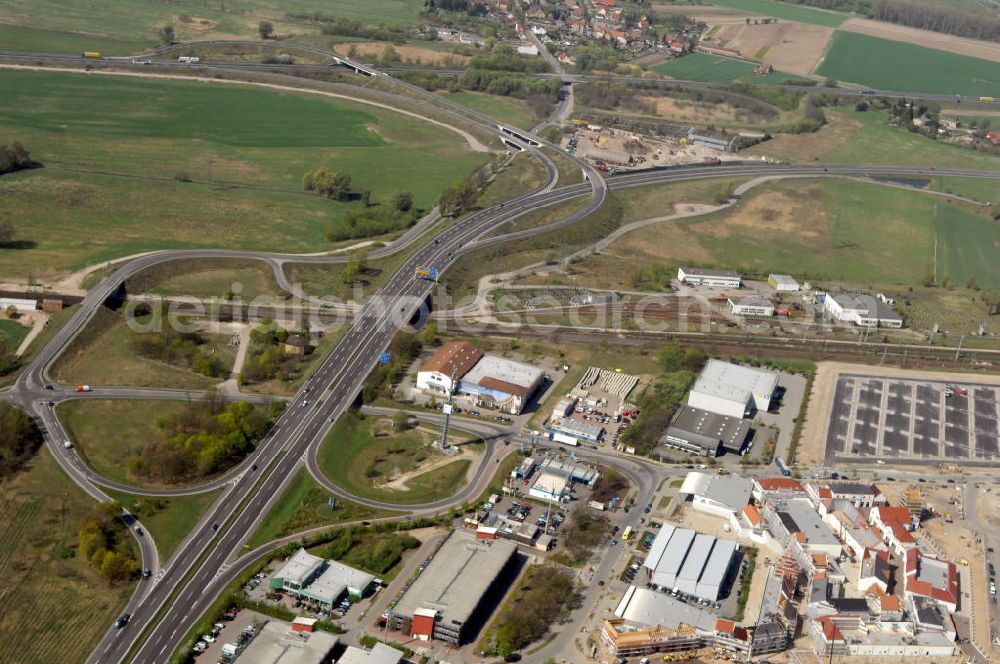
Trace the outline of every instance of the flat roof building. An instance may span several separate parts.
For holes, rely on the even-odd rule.
[[[544,375],[540,369],[527,364],[491,355],[485,355],[461,379],[459,387],[460,392],[473,396],[478,404],[494,407],[505,412],[520,414],[531,396],[542,383]]]
[[[538,473],[534,482],[529,489],[530,496],[544,500],[552,500],[558,502],[562,500],[567,493],[569,485],[569,479],[566,475],[543,470]]]
[[[796,292],[800,290],[800,285],[795,279],[788,275],[778,274],[770,274],[768,278],[768,283],[778,292]]]
[[[369,592],[375,579],[374,575],[355,569],[336,561],[324,559],[310,554],[303,548],[296,552],[269,580],[269,588],[276,590],[283,590],[300,598],[314,601],[329,608],[346,593],[356,597],[363,597]]]
[[[377,643],[369,650],[349,645],[343,655],[337,660],[337,664],[399,664],[403,658],[403,652],[385,644],[381,643]]]
[[[603,426],[591,424],[570,418],[563,418],[559,419],[552,419],[542,427],[549,431],[566,435],[578,439],[582,439],[594,443],[599,442],[605,431]]]
[[[292,631],[289,623],[271,619],[249,643],[239,656],[239,661],[273,664],[325,664],[332,661],[332,653],[338,642],[338,636],[322,631],[307,632],[303,631]]]
[[[737,316],[752,317],[770,317],[774,315],[774,305],[767,299],[753,297],[755,298],[740,298],[738,299],[728,298],[727,303],[729,309],[732,314]]]
[[[515,563],[517,544],[508,540],[477,541],[473,533],[453,530],[428,565],[413,582],[393,608],[393,619],[397,629],[406,629],[411,636],[424,640],[436,639],[458,644],[467,642],[492,610],[495,602],[505,591],[499,585]]]
[[[742,282],[741,277],[738,273],[731,271],[684,267],[678,267],[677,279],[682,283],[690,285],[704,285],[727,288],[739,288]]]
[[[658,440],[659,444],[706,456],[717,456],[721,448],[736,453],[740,452],[748,440],[751,429],[750,422],[740,418],[732,417],[689,406],[681,406],[675,414],[670,424]]]
[[[751,502],[753,485],[751,480],[735,474],[725,475],[693,471],[688,473],[679,491],[680,496],[691,496],[694,509],[722,517],[726,517],[740,512]]]
[[[778,377],[775,373],[742,366],[710,358],[704,367],[688,397],[688,405],[693,407],[736,418],[741,418],[758,410],[769,410]]]
[[[645,625],[675,628],[679,625],[685,624],[709,634],[714,628],[716,616],[709,612],[677,600],[666,594],[643,588],[630,586],[625,592],[614,610],[614,615],[627,621]]]

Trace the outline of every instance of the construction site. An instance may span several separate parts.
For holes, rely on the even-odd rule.
[[[614,129],[580,121],[574,121],[574,132],[562,138],[562,147],[595,165],[599,170],[610,174],[661,167],[692,164],[718,164],[728,159],[737,159],[736,154],[726,152],[731,142],[726,138],[703,135],[691,129],[677,137],[651,137],[619,129]]]

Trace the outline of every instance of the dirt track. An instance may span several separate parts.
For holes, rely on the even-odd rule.
[[[907,43],[996,62],[1000,62],[1000,43],[993,43],[958,37],[950,35],[861,18],[850,18],[842,24],[840,29],[861,34]]]

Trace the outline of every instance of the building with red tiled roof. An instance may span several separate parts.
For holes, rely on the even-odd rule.
[[[468,342],[452,342],[444,345],[430,358],[423,364],[418,372],[416,385],[418,389],[446,394],[456,389],[457,385],[452,384],[452,374],[456,381],[461,380],[483,357],[484,353],[474,345]]]
[[[906,551],[917,546],[916,540],[910,532],[911,516],[909,510],[904,507],[892,507],[881,505],[875,505],[869,515],[869,522],[881,531],[882,538],[897,556],[901,558],[905,557]]]
[[[759,502],[763,502],[767,497],[778,495],[791,496],[799,494],[806,494],[806,489],[802,484],[793,478],[787,477],[770,477],[768,478],[755,478],[753,492],[754,496]]]
[[[947,607],[952,613],[956,610],[958,602],[958,583],[957,568],[954,563],[923,555],[917,548],[906,550],[905,561],[905,570],[904,593],[908,596],[920,596],[932,599]]]

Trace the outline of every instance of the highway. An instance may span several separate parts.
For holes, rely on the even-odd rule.
[[[434,266],[442,272],[479,237],[494,228],[500,219],[529,212],[530,195],[505,206],[480,212],[443,228],[439,234],[414,252],[391,278],[379,294],[366,303],[338,345],[326,359],[255,452],[256,472],[244,470],[228,478],[225,490],[192,531],[154,582],[144,582],[125,610],[133,616],[125,629],[110,629],[90,658],[94,662],[119,662],[134,653],[134,662],[161,662],[168,658],[191,625],[215,598],[204,591],[241,548],[299,468],[308,460],[338,416],[354,403],[363,381],[399,327],[406,323],[434,287],[434,282],[414,278],[418,266]],[[61,446],[66,436],[47,404],[53,395],[43,386],[52,382],[48,374],[51,364],[128,277],[157,264],[182,257],[201,258],[236,256],[239,252],[197,251],[152,253],[129,262],[92,289],[71,318],[21,374],[11,396],[44,421],[48,448],[71,477],[98,499],[108,499],[92,484],[89,470],[72,451]],[[546,163],[550,178],[540,190],[542,196],[556,183],[557,173],[550,160],[530,145],[531,138],[513,129],[505,139]],[[607,189],[598,173],[583,163],[579,165],[590,174],[591,211],[602,205]],[[329,257],[313,257],[318,262],[336,262]],[[457,497],[440,504],[454,504]],[[492,128],[506,129],[491,121]],[[486,472],[481,465],[479,478]]]
[[[776,174],[864,176],[954,176],[999,179],[1000,174],[971,170],[936,170],[917,167],[788,166],[757,164],[688,167],[617,176],[606,182],[593,168],[571,157],[586,175],[588,182],[555,188],[558,174],[551,160],[533,146],[555,147],[519,129],[499,126],[495,121],[461,107],[443,110],[437,97],[433,111],[449,113],[480,129],[505,132],[505,139],[545,163],[549,179],[538,191],[441,226],[437,235],[417,248],[357,315],[345,335],[286,410],[250,459],[211,485],[224,491],[153,580],[141,582],[126,610],[133,618],[123,630],[110,629],[90,658],[90,662],[162,662],[168,659],[192,625],[215,599],[215,592],[242,567],[235,562],[245,543],[300,467],[308,468],[329,491],[363,503],[324,478],[316,466],[315,454],[334,421],[355,403],[362,383],[394,335],[424,303],[436,283],[414,277],[418,266],[434,266],[442,275],[459,257],[471,251],[563,228],[584,218],[603,205],[607,190],[696,179]],[[282,267],[287,261],[332,264],[345,261],[344,256],[300,256],[207,249],[157,252],[128,262],[91,289],[73,316],[30,363],[6,397],[26,407],[44,422],[48,448],[73,480],[98,500],[108,500],[96,485],[110,486],[84,465],[74,452],[63,447],[65,433],[46,402],[71,398],[63,391],[46,390],[50,367],[107,299],[114,297],[125,279],[156,264],[186,258],[252,258],[267,261],[287,286]],[[588,195],[591,201],[582,210],[549,225],[487,237],[489,233],[531,211]],[[488,463],[483,463],[473,481],[455,497],[406,509],[436,511],[463,502],[492,474]],[[105,392],[115,398],[166,398],[164,391],[122,390]],[[155,558],[155,544],[139,535],[145,567]],[[413,244],[422,236],[415,233],[384,251],[393,253]],[[496,441],[487,439],[486,460],[498,458]],[[412,105],[414,100],[394,97],[395,104]],[[644,484],[642,468],[631,468]],[[259,469],[249,471],[251,459]]]
[[[329,65],[301,64],[271,64],[205,60],[196,64],[181,63],[176,60],[161,57],[201,46],[227,44],[276,48],[331,60],[338,56],[330,51],[281,41],[236,40],[225,42],[209,40],[181,43],[150,50],[133,56],[109,57],[87,62],[92,65],[98,65],[102,62],[118,65],[131,65],[133,60],[138,62],[149,61],[151,66],[193,69],[205,67],[223,67],[236,70],[281,72],[300,71],[320,71],[329,69]],[[647,76],[615,76],[588,74],[569,74],[558,70],[554,72],[531,73],[526,75],[547,80],[559,80],[567,84],[576,83],[603,82],[645,86],[678,87],[724,91],[740,84],[723,81],[708,81]],[[751,81],[741,85],[789,90],[806,93],[828,93],[858,97],[913,98],[949,102],[955,101],[957,95],[900,90],[834,87],[823,85],[800,85]],[[18,51],[0,51],[0,59],[23,60],[34,62],[64,63],[82,61],[78,54],[59,54]],[[451,77],[460,76],[464,70],[397,66],[378,70],[382,73],[395,76],[412,72]],[[376,65],[369,63],[353,63],[358,66],[375,71]],[[961,97],[966,103],[979,103],[977,97]]]

